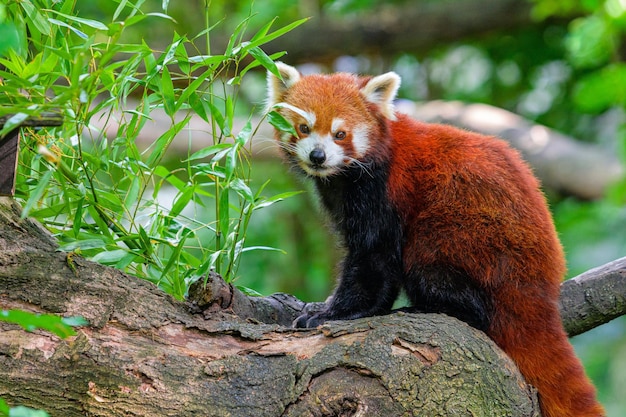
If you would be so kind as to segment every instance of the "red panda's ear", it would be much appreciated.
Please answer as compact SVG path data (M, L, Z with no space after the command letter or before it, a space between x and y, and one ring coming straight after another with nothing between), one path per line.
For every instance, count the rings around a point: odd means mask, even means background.
M400 76L394 72L390 72L374 77L368 81L366 85L360 90L366 100L378 106L382 114L387 118L391 120L396 120L393 102L396 96L401 80Z
M276 62L277 69L283 79L278 78L276 75L269 71L267 73L267 97L266 108L268 112L271 107L280 102L284 92L300 80L301 76L297 69L281 62Z

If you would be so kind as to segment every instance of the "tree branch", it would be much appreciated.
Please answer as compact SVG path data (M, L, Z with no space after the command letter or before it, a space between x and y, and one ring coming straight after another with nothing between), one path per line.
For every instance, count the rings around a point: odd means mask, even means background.
M330 10L315 16L306 24L294 30L287 36L279 38L267 46L267 53L289 51L289 61L293 63L313 60L317 62L345 55L361 55L370 53L385 56L408 51L417 52L430 49L437 45L447 43L472 36L478 36L504 29L509 33L516 28L526 26L531 23L531 3L523 0L438 0L434 1L405 2L400 8L395 5L381 5L370 13L338 16ZM218 43L226 45L226 39Z
M561 287L560 309L564 326L570 337L583 333L611 320L626 314L626 257L625 257L588 271L563 283Z
M524 381L513 363L483 334L448 316L399 314L328 324L318 329L300 330L239 318L222 307L258 303L235 293L232 298L220 294L213 313L191 314L187 305L161 292L154 285L58 250L55 242L36 222L19 219L19 208L10 200L0 197L0 305L2 309L19 308L34 312L84 316L91 324L80 329L78 336L63 341L43 331L27 332L14 325L0 322L0 395L12 405L20 404L48 410L51 415L76 416L253 416L349 415L364 414L398 416L413 412L434 417L453 415L462 410L478 416L539 416L536 394Z
M561 284L560 306L562 322L570 337L583 333L626 314L626 257L588 271ZM189 292L189 300L196 311L214 312L218 309L227 308L242 317L254 318L260 322L290 326L294 319L306 311L321 311L325 303L304 303L291 295L279 293L264 297L248 297L232 286L227 284L217 274L211 274L206 281L200 280L193 284ZM222 300L228 300L227 304Z
M74 337L64 341L43 331L27 332L14 325L0 322L0 395L10 403L46 409L53 415L69 416L197 416L287 416L316 415L324 410L335 415L367 413L374 415L401 416L412 410L433 417L455 415L461 409L479 416L539 416L537 398L508 357L482 333L446 315L399 313L350 321L328 323L318 329L300 330L284 327L305 308L319 308L319 303L305 304L291 296L279 294L260 298L247 297L212 274L208 291L201 282L195 286L189 303L181 303L157 289L154 285L68 253L58 252L56 241L37 222L19 219L20 207L10 199L0 198L0 308L85 317L90 322ZM563 318L571 335L625 313L625 258L563 284ZM580 314L586 318L583 324L578 322Z

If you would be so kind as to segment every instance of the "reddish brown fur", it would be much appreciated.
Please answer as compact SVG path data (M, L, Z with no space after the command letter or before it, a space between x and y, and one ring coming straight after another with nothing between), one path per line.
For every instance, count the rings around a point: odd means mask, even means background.
M516 152L503 141L447 126L424 124L401 115L396 122L390 122L392 161L388 192L408 226L404 253L405 269L414 265L444 262L464 268L494 300L495 310L487 334L515 361L528 382L537 388L544 417L599 417L605 414L595 398L595 389L587 378L562 327L557 303L560 283L565 272L565 260L544 197L538 188L538 182Z

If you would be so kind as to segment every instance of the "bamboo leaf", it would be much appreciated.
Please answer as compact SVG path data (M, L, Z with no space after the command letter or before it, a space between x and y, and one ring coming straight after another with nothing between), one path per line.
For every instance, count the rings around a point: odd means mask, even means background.
M176 135L186 126L190 119L192 115L187 115L183 120L175 124L163 134L154 142L152 152L146 163L150 167L154 166L160 160L167 149Z
M198 151L193 154L186 160L184 162L205 158L209 156L214 155L226 149L230 149L232 146L232 144L226 143L221 143L204 148Z
M180 255L183 249L188 236L188 233L184 234L173 251L169 258L167 263L162 270L159 280L160 281L167 277L168 272L169 272L176 263L177 265L180 258ZM171 280L167 280L171 282Z
M281 28L273 32L268 35L263 36L250 42L244 49L248 49L260 46L269 42L291 31L309 20L311 18L303 18Z
M281 76L274 61L259 47L254 47L249 50L250 55L251 55L265 68L273 74L280 78Z
M50 9L47 10L47 11L63 17L69 21L74 22L88 26L98 30L108 31L108 27L104 24L100 22L95 20L82 18L75 16L70 15L63 13Z
M2 137L17 127L31 115L24 113L17 113L6 120L3 127L0 131L0 138Z
M44 193L47 188L49 182L53 173L53 170L47 170L44 174L39 180L35 189L31 192L27 202L23 208L21 215L21 219L28 217L29 213L34 206L39 202Z
M173 85L171 78L170 73L167 66L163 66L162 70L161 85L161 93L163 98L164 110L168 116L173 117L176 112L176 103Z
M88 323L83 317L74 317L65 319L56 315L48 314L37 314L19 310L0 310L0 321L3 321L19 325L29 332L38 329L46 330L62 338L66 338L76 334L72 326L88 325Z
M25 13L29 18L37 29L37 30L43 34L47 34L50 32L51 28L48 23L44 17L39 11L37 7L29 0L24 0L19 3L25 12Z
M276 22L277 18L278 17L275 17L261 28L251 39L251 42L254 42L264 37L268 32L272 25Z
M203 119L207 120L206 117L206 112L202 103L203 101L197 93L197 91L200 87L214 71L212 68L209 68L184 89L175 107L175 110L178 111L182 105L188 102L197 113L196 107L199 107L204 114ZM195 107L192 103L193 102L195 103Z
M230 182L229 187L242 197L249 203L254 203L254 197L250 188L241 178L237 178Z
M267 119L270 124L280 131L285 132L297 137L298 135L296 131L291 122L286 119L279 113L275 111L270 111L267 116Z
M179 215L185 207L186 207L193 197L195 193L195 187L186 187L182 192L178 194L174 200L172 207L170 211L170 216L175 217Z
M70 29L73 32L78 36L83 39L88 39L88 35L80 30L70 25L69 24L53 18L49 18L48 21L53 24Z
M206 105L209 107L211 114L212 118L214 119L221 131L224 135L227 135L228 129L227 129L224 116L220 111L214 104L209 101L205 101Z
M252 134L252 129L251 122L249 119L248 121L237 136L236 141L240 147L242 147L246 145L250 138Z
M227 190L223 190L220 196L219 205L218 232L223 235L227 233L229 229L230 218L229 207L229 194Z
M123 249L114 249L116 250L104 251L99 253L93 257L92 256L92 261L108 265L116 264L118 262L128 254L128 251Z

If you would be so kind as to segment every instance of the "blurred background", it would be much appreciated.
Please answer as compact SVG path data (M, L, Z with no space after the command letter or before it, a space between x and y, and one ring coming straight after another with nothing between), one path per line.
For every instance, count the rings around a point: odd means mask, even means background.
M265 52L288 51L281 61L297 66L303 73L338 71L378 74L392 69L403 77L399 98L422 105L443 100L485 104L520 115L530 125L543 125L560 134L570 144L555 148L556 155L535 155L527 148L524 156L544 158L541 176L568 259L569 277L626 255L626 184L623 167L626 162L626 75L624 35L626 28L626 0L391 0L266 0L262 1L214 0L210 2L211 24L217 24L210 37L212 52L223 50L237 23L249 18L251 28L258 28L277 16L281 26L303 17L312 17L307 23L269 45ZM306 185L294 180L276 154L269 129L256 135L252 162L253 182L258 186L269 179L268 194L297 190L304 192L256 213L249 227L247 246L269 246L282 249L285 253L256 251L244 253L236 283L264 294L280 291L291 293L306 301L321 301L330 294L334 281L334 266L341 253L316 209L316 203ZM626 316L572 339L611 417L626 416ZM176 21L135 27L131 34L156 49L172 40L172 32L194 35L204 29L204 0L189 0L169 3L168 12ZM260 70L244 79L237 111L245 118L251 112L261 113L265 92L265 74ZM81 17L110 15L118 4L109 0L77 0ZM483 132L501 113L486 111L470 127ZM426 115L417 111L415 116L454 123L441 107L434 106ZM153 7L155 12L163 11L161 0L147 0L143 9ZM531 142L546 141L545 136L530 135ZM169 164L175 166L181 159L172 153Z

